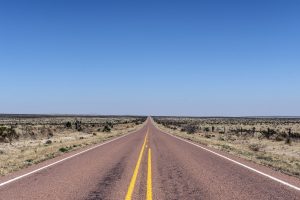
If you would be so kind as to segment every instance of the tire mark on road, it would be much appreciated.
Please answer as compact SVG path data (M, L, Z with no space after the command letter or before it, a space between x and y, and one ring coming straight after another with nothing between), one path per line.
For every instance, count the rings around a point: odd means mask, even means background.
M86 199L87 200L96 200L109 199L109 197L114 190L113 189L116 183L120 180L121 180L125 167L125 161L126 157L124 157L117 163L116 163L112 169L108 171L104 177L99 183L96 189L90 193Z

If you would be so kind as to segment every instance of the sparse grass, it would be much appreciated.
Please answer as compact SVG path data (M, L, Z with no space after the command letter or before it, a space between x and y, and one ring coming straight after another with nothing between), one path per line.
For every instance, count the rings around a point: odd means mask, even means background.
M211 120L207 119L187 119L173 118L166 120L162 120L161 124L156 123L156 126L164 131L194 142L214 148L218 149L254 162L260 164L273 168L287 174L300 178L300 142L297 134L294 134L292 139L289 134L283 134L279 135L279 130L283 131L288 130L287 126L292 126L294 130L299 131L300 129L300 121L285 122L277 121L278 120L264 122L260 119L255 121L240 119L235 120L231 119L227 122L221 119L215 119ZM189 123L202 128L193 134L189 134L185 131L177 131L184 127ZM212 132L212 128L208 130L209 125L214 127L214 132ZM258 130L264 130L262 134L256 131ZM156 119L157 122L160 119ZM261 127L265 127L265 130ZM275 132L275 126L277 130Z
M96 120L88 118L88 120L94 125L86 124L85 119L81 119L82 123L81 124L82 131L78 131L66 126L66 121L70 121L70 118L61 120L54 125L40 125L49 119L45 119L41 118L39 119L30 120L33 125L27 125L28 121L26 124L18 125L16 129L20 136L19 140L13 140L12 144L0 142L0 175L5 175L9 173L37 163L39 163L45 160L50 159L65 153L82 148L88 145L92 145L106 141L114 137L120 136L129 132L136 130L142 126L141 121L134 119L122 119L114 118L102 119L99 124L95 123ZM108 119L113 124L110 132L103 132L101 126L105 126L104 125ZM48 131L44 134L36 130L44 130L44 126L50 129L53 133L49 140ZM29 136L30 131L34 131L34 137ZM27 129L27 132L23 132L19 130L23 130ZM123 122L127 120L127 124ZM98 131L99 127L101 131Z
M253 143L248 145L249 149L256 152L260 151L263 147L263 145L258 143Z
M71 147L63 147L59 148L59 151L65 153L63 152L67 152L73 148Z

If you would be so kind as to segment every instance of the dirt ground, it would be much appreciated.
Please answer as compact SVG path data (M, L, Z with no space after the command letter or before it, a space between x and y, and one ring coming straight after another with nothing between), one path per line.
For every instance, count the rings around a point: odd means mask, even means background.
M99 117L36 117L32 118L28 117L12 118L2 117L0 120L0 174L2 176L30 165L35 164L73 150L89 145L103 142L114 137L120 136L129 132L136 130L141 127L145 119L141 117L105 117L107 118Z
M300 119L279 119L275 118L271 119L259 118L254 119L240 118L168 118L158 117L153 119L157 122L157 126L163 130L186 139L230 153L263 165L268 166L287 174L298 177L300 178Z

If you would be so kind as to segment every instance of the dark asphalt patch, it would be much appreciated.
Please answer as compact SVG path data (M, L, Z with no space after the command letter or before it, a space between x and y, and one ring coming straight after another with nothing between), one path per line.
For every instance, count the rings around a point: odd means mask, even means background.
M117 163L112 169L108 171L104 177L99 183L96 190L95 190L91 192L90 193L86 199L87 200L101 200L108 199L108 198L113 190L114 186L116 183L116 182L120 180L124 171L125 167L124 168L125 162L125 157L123 157L120 162Z

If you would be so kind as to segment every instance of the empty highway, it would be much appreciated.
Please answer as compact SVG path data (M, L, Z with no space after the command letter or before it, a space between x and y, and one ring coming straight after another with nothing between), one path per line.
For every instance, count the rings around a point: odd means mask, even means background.
M91 148L65 154L60 157L55 158L4 177L0 178L0 200L6 200L65 199L78 199L83 200L106 199L110 200L135 199L179 200L204 199L257 199L278 199L287 200L300 199L300 180L280 173L266 167L260 166L225 153L210 149L204 146L195 145L188 141L184 141L161 131L156 128L149 117L142 129L137 131Z

